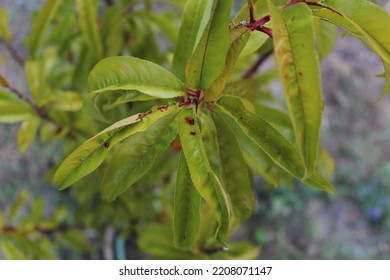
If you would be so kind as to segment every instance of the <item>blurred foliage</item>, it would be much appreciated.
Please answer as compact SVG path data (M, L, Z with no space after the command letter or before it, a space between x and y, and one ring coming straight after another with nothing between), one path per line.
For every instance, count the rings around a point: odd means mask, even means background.
M2 257L10 259L136 259L145 258L170 259L253 259L259 256L261 246L265 258L306 258L305 250L310 250L302 232L309 234L316 225L307 223L301 219L291 219L291 215L305 217L308 201L319 201L326 206L332 201L328 196L315 193L302 187L263 154L264 162L255 162L251 153L243 153L254 174L259 172L255 189L258 203L255 213L248 222L253 242L234 241L242 229L236 229L228 250L215 242L214 234L218 225L206 203L201 205L202 222L196 247L189 251L176 249L173 242L173 194L179 153L174 144L153 165L152 170L111 204L101 199L101 191L97 188L108 165L104 163L96 172L75 183L73 188L58 194L41 195L31 188L18 194L9 186L1 186L0 243ZM3 88L12 91L0 90L0 99L5 105L0 113L0 121L10 123L23 121L17 137L19 152L24 153L35 139L39 140L38 153L47 160L40 166L20 166L20 169L38 169L39 174L50 182L62 156L67 155L87 139L108 126L107 122L111 123L138 112L146 111L159 102L150 100L121 104L116 107L104 106L113 100L103 100L100 104L87 98L87 79L92 68L101 59L108 56L130 55L151 61L170 69L178 37L178 29L185 1L177 0L121 0L115 1L79 0L45 1L42 7L33 13L31 31L25 42L28 52L25 59L12 48L13 36L7 20L7 11L0 7L0 38L11 57L0 56L1 60L14 60L24 68L29 95L25 95L20 85L8 83L6 72L0 75L0 83ZM240 91L242 96L260 105L254 108L249 101L244 106L258 114L266 112L263 117L278 127L287 138L292 139L291 124L284 107L271 93L271 84L279 77L274 68L254 75L243 83L236 83L259 56L266 55L272 47L263 35L252 34L238 62L226 91ZM390 169L388 164L384 163L381 167L374 170L376 181L372 182L365 177L366 166L352 166L342 165L336 171L336 183L356 186L356 192L341 188L341 194L350 197L363 208L368 222L378 229L388 229L390 224L388 189ZM316 32L330 38L319 43L320 58L325 58L334 47L336 29L316 22ZM334 162L326 151L321 150L318 167L328 179L333 176ZM324 250L323 255L311 255L315 257L343 258L349 254L341 246L336 252ZM241 15L246 11L245 1L235 1L234 16L242 6ZM35 8L40 6L33 1L23 1L23 8ZM26 181L21 177L17 183L22 186L35 183ZM355 154L346 147L344 151L353 161ZM94 111L97 107L104 112L104 119ZM2 162L4 169L13 169L10 164ZM244 91L255 86L257 91ZM291 248L290 243L297 244L297 248ZM242 146L247 139L240 139ZM8 170L0 170L2 176ZM258 4L256 12L262 11ZM48 190L52 186L46 182ZM274 253L283 251L284 255ZM350 174L354 174L352 183Z

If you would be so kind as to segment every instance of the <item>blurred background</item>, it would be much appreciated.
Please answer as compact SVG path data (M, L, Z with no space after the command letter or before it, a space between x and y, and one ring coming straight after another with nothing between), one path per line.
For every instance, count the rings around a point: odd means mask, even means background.
M386 98L376 105L382 91L384 80L375 76L383 72L383 67L379 58L357 39L350 37L344 37L340 30L334 51L321 62L325 105L322 132L322 143L334 160L335 167L332 182L338 192L333 196L312 190L302 185L293 190L285 185L275 189L265 189L261 187L264 182L260 179L256 180L257 203L256 212L238 232L234 238L238 240L249 240L253 243L261 246L260 259L390 259L390 97ZM27 190L30 196L43 198L45 202L45 212L48 217L59 202L63 202L63 196L44 178L47 171L62 158L61 141L49 145L34 141L23 155L18 152L16 137L20 124L0 124L0 209L4 210L9 208L11 203L23 190ZM0 4L8 11L13 35L13 45L23 56L27 56L27 50L23 40L30 32L31 13L39 9L44 1L40 0L0 0ZM0 67L0 72L23 93L28 89L23 69L13 59L7 59ZM390 12L390 3L384 0L376 2ZM0 45L0 59L8 55L4 47ZM274 60L270 58L263 67L272 67ZM235 1L236 8L241 7L243 1ZM280 90L280 85L273 84L275 91Z

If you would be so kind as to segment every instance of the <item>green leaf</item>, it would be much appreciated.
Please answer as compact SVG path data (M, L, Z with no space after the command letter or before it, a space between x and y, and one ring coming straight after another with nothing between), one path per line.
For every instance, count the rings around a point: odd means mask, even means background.
M381 101L382 99L390 93L390 64L384 62L384 66L385 70L384 75L385 80L385 84L384 89L381 96L378 100L377 102Z
M173 113L166 114L158 119L149 127L145 130L129 136L115 151L110 160L106 169L102 183L102 194L103 198L111 201L115 199L124 192L151 169L156 159L169 145L177 135L177 125L174 119L180 111L176 109Z
M158 27L160 31L161 31L168 37L171 42L177 42L178 32L177 28L170 19L170 15L169 13L163 14L157 14L154 12L150 12L152 13L147 13L147 15L148 19Z
M260 117L246 110L243 104L238 98L230 96L223 96L218 103L218 108L228 117L238 124L243 132L263 151L277 164L289 173L311 187L333 193L335 189L328 182L315 172L307 179L304 179L305 172L305 168L300 154L296 147L286 139L267 122Z
M111 57L102 60L94 67L89 76L88 81L89 90L95 93L110 93L121 90L125 93L129 91L137 91L145 95L157 98L171 98L183 95L184 94L185 86L171 73L162 67L154 63L134 57Z
M7 11L2 7L0 5L0 38L3 38L5 42L9 43L11 41L12 33L11 35L11 30L9 24L9 19Z
M268 121L271 125L284 129L292 130L293 128L291 120L288 115L284 112L275 108L260 104L254 104L255 112L255 113L266 121Z
M40 11L35 19L33 24L31 33L28 39L28 43L30 54L34 58L36 55L37 51L41 44L48 28L49 24L55 15L57 11L59 5L61 1L57 0L47 0Z
M33 110L28 104L21 100L14 94L8 91L2 90L0 88L0 122L12 123L22 121L28 118L33 115Z
M207 90L209 87L224 70L225 68L226 57L230 47L230 40L228 24L229 22L230 12L232 4L232 0L214 0L214 5L211 14L211 18L203 33L202 37L186 67L186 73L187 81L191 87Z
M164 225L154 223L150 223L139 233L138 246L141 250L149 255L153 256L154 259L173 259L178 260L185 259L189 259L193 258L191 252L182 251L175 248L173 242L173 235L172 228Z
M241 56L246 56L250 55L254 53L266 42L269 37L265 34L261 32L251 32L250 35L250 37L247 43L242 51Z
M348 1L327 0L320 4L325 8L313 9L313 14L318 17L324 20L332 23L344 29L352 35L358 38L365 44L376 52L381 58L384 64L386 79L384 90L378 101L384 98L390 91L390 66L390 37L386 28L390 23L390 16L383 10L374 4L364 0Z
M206 99L207 101L216 99L222 94L224 89L225 89L226 85L229 80L235 64L241 52L249 39L249 35L248 30L243 30L235 29L230 31L231 45L228 53L226 59L226 64L225 68L222 73L212 84L209 88L206 93Z
M192 182L185 157L182 152L180 156L179 165L177 173L175 193L174 204L174 238L175 246L180 249L188 249L193 246L199 233L200 221L200 208L201 198L198 192Z
M229 229L230 217L230 206L228 198L219 180L212 170L205 150L199 125L199 119L197 119L193 108L183 111L179 116L179 133L183 152L185 156L192 181L197 190L201 196L210 206L218 222L219 226L217 233L218 241L224 244Z
M28 198L28 194L26 191L22 191L16 198L14 202L12 204L8 212L8 220L12 220L20 209L25 203Z
M207 23L213 1L203 0L189 0L186 5L184 9L177 44L174 55L172 69L173 73L183 81L185 80L185 68L195 49L205 28L205 22Z
M304 177L308 178L314 170L317 158L323 105L321 90L320 75L318 57L315 50L313 29L312 26L312 16L308 7L304 4L297 4L285 9L281 12L269 1L274 39L275 54L279 70L285 93L286 102L290 113L294 128L296 142L304 160L305 170Z
M10 260L24 260L28 259L28 257L24 255L14 243L10 240L6 239L2 239L1 242L1 250L5 257L6 258Z
M37 117L33 116L31 117L25 121L23 123L18 133L17 138L20 153L24 153L30 143L35 139L37 132L38 129L41 123L41 119Z
M256 99L268 101L274 100L270 92L262 90L262 86L263 86L265 82L261 80L257 79L245 79L243 80L236 81L228 84L224 90L223 95L230 95L234 96L247 98L249 100L254 100Z
M390 64L390 34L387 29L390 25L390 15L380 7L368 1L364 0L347 1L341 0L323 0L321 3L325 8L338 15L334 17L335 23L344 28L343 19L345 20L363 35L368 40L372 47L376 52L386 63ZM349 32L349 25L345 27ZM339 20L341 16L343 20Z
M153 107L151 110L144 114L137 114L117 122L85 142L67 157L60 165L55 174L53 181L54 184L59 186L60 189L64 189L95 170L104 160L107 156L110 150L117 144L131 135L147 130L152 125L160 118L171 114L176 115L180 109L175 105L169 105L171 106Z
M279 184L279 178L270 172L270 167L275 164L269 156L262 151L259 147L249 136L242 132L242 130L238 124L233 120L229 119L225 119L233 130L238 141L244 157L246 161L254 170L257 173L266 181L276 188Z
M248 169L233 131L222 118L218 113L212 115L215 125L219 156L220 161L219 164L221 172L221 176L224 188L230 198L231 205L234 216L239 225L252 214L255 206L255 199L249 174Z
M330 54L334 48L336 43L337 35L337 27L331 24L316 17L314 17L313 20L313 25L316 36L316 45L320 61L321 60L322 60Z
M24 66L31 93L34 100L38 105L42 105L46 96L47 90L46 92L47 83L44 66L43 60L32 60L26 62Z
M98 1L94 0L76 0L76 4L77 10L79 16L80 24L83 34L86 39L89 49L89 51L93 53L93 56L96 61L102 58L103 54L103 47L97 23L98 23L98 7L99 9Z

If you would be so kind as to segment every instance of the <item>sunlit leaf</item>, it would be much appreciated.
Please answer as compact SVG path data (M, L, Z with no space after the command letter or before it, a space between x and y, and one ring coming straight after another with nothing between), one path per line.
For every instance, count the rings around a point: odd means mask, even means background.
M109 57L99 62L90 73L88 80L89 90L96 94L101 93L108 93L121 90L125 93L128 91L137 91L148 96L159 98L171 98L183 95L185 88L183 84L171 73L162 67L154 63L134 57Z
M219 224L217 235L218 241L224 244L229 227L230 219L230 205L226 194L219 180L212 170L207 156L205 150L199 125L199 119L197 119L193 108L183 111L179 116L179 132L182 149L186 159L192 182L201 196L210 206Z
M229 23L230 12L232 4L232 0L214 0L214 5L211 14L211 18L204 31L200 41L186 67L186 73L187 81L191 87L199 88L205 90L208 88L223 71L225 67L226 57L230 47L230 39L228 23Z
M171 115L177 115L179 111L178 107L175 105L170 105L172 106L155 107L146 113L142 114L137 114L117 122L85 142L67 157L60 165L55 174L53 181L54 184L59 186L60 189L64 189L95 170L104 160L107 156L110 150L117 144L131 135L147 130L152 125L159 119L164 116Z
M176 248L186 249L191 248L194 244L199 233L200 221L200 208L201 198L191 180L186 160L183 154L181 154L177 173L174 204L174 240Z
M169 145L177 135L177 126L174 120L179 111L173 113L167 114L154 121L152 125L145 130L129 136L124 142L120 144L113 154L109 161L108 166L105 171L102 183L102 195L104 199L111 200L115 199L124 192L151 169L157 158Z
M284 89L286 102L290 113L294 128L296 142L304 160L305 170L305 177L308 177L314 170L317 158L323 103L321 89L318 55L315 51L314 37L312 25L312 16L308 7L304 4L297 4L285 9L281 13L270 1L270 7L276 59L278 64L280 75Z

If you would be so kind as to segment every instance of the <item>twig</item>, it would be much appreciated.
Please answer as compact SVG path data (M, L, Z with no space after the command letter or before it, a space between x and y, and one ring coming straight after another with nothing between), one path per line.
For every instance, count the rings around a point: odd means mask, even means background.
M114 5L113 0L105 0L106 7L107 5L109 7Z
M4 46L5 48L9 53L14 60L19 66L23 68L25 63L25 60L12 45L8 43L1 38L0 39L0 44Z
M267 59L269 57L273 54L273 49L272 49L266 53L258 58L252 66L246 71L242 77L242 79L248 79L252 77L257 72L260 67Z

